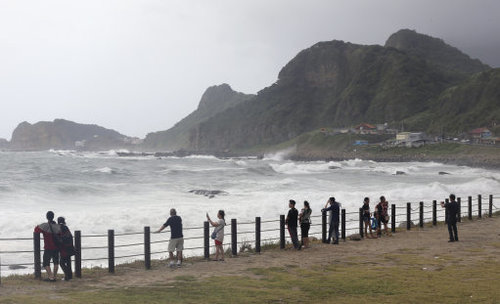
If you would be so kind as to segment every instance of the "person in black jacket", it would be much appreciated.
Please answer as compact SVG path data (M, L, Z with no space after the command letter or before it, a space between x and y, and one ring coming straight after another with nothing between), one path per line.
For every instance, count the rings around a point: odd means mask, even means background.
M298 215L298 211L295 207L296 203L294 200L289 200L289 207L290 209L286 218L286 223L288 227L288 229L294 248L298 250L301 250L301 245L299 244L297 232Z
M449 235L449 242L453 242L458 241L458 236L456 222L457 224L457 217L459 210L459 206L458 202L456 202L455 198L456 198L454 194L450 194L449 199L451 200L448 202L441 202L441 206L446 209L447 213L447 223Z
M60 227L61 233L60 231L62 242L60 249L60 265L65 275L64 280L69 282L72 278L71 256L75 254L73 243L73 237L69 229L66 225L64 217L58 217L57 221Z
M335 197L330 197L326 204L324 209L321 210L322 212L331 211L330 223L328 239L327 238L327 243L330 243L332 237L333 231L335 234L335 239L333 243L333 245L338 244L339 238L339 223L340 207L339 203L335 200ZM329 203L330 207L326 208Z

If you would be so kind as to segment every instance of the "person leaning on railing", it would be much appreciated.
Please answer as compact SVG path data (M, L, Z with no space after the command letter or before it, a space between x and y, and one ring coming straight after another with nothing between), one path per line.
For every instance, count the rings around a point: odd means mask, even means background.
M57 223L53 221L54 217L54 213L51 211L47 211L46 216L48 222L37 225L34 230L35 233L43 233L44 243L43 266L47 273L48 277L45 281L55 282L58 270L59 258L59 250L56 244L55 239L55 235L60 233L60 227ZM53 271L51 270L50 265L51 259L55 265Z
M176 209L172 208L170 211L170 216L167 220L155 233L159 233L167 227L170 226L171 236L168 247L170 263L169 264L170 267L174 267L174 257L173 252L176 251L177 263L177 267L181 267L183 257L182 252L184 248L183 229L182 222L182 218L177 215Z

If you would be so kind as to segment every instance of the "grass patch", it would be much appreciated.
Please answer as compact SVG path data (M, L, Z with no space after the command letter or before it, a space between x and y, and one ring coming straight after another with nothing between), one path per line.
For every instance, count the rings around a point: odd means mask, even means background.
M193 276L179 276L173 281L154 286L138 288L118 288L87 290L54 290L50 295L32 295L1 297L0 303L39 303L43 300L57 299L70 303L166 303L197 303L201 302L226 303L315 303L328 302L335 298L335 303L365 303L375 301L385 303L441 303L445 302L462 303L477 302L494 303L500 300L500 292L496 286L500 276L500 261L493 259L465 265L451 263L448 257L437 259L427 259L415 254L387 254L379 257L393 260L395 265L387 266L364 264L331 264L313 268L289 267L250 268L245 271L248 275L230 275L199 279ZM449 284L451 277L454 284Z

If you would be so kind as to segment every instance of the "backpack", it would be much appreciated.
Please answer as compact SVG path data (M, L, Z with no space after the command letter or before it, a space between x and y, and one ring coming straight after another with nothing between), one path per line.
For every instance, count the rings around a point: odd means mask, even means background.
M62 225L61 226L61 236L62 246L68 255L68 256L72 256L75 255L75 251L73 243L73 237L71 233L67 227Z
M62 238L60 234L55 234L52 228L52 226L50 222L49 223L49 228L51 232L54 244L58 249L62 248L63 244L63 242Z

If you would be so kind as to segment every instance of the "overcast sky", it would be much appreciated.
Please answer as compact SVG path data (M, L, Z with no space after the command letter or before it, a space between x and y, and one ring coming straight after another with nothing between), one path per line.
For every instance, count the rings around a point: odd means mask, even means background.
M403 28L414 29L418 32L441 38L450 44L494 67L500 67L500 1L496 0L422 0L414 1L392 0L339 1L329 0L254 0L248 1L220 0L178 1L156 0L85 0L80 1L0 0L0 137L10 139L12 132L19 122L26 121L32 123L62 118L81 123L92 123L116 130L126 135L143 137L149 132L167 129L196 108L203 92L211 85L229 83L235 90L247 93L255 93L276 81L279 70L300 51L317 42L336 39L363 44L383 44L389 35Z

